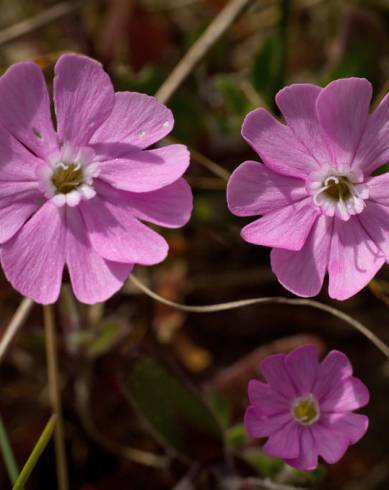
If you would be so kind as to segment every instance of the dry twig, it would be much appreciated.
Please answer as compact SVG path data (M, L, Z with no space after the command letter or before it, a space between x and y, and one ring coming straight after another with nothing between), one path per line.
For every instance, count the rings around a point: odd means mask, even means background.
M252 0L231 0L222 11L218 14L198 40L193 45L186 54L176 66L162 85L156 94L156 96L161 102L166 103L172 96L177 89L190 73L197 64L205 55L208 51L230 26L241 12Z
M32 300L28 298L24 298L13 316L8 326L5 331L0 343L0 363L14 337L17 333L19 329L26 319L32 308L33 304L34 304Z
M17 40L38 30L53 22L57 21L81 8L93 0L79 0L75 2L62 2L50 8L46 9L41 13L31 18L22 21L2 30L0 33L0 46L3 46Z

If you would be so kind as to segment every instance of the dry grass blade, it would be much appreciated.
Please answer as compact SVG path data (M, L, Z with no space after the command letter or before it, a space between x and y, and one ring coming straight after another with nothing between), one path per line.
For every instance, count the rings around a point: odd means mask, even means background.
M231 0L227 5L215 18L208 27L203 34L193 45L177 65L165 81L155 95L161 102L166 103L172 96L177 89L190 73L194 67L205 55L208 51L230 26L241 12L252 0Z
M3 358L10 344L17 333L19 329L26 319L32 308L33 304L34 304L32 300L28 298L24 298L17 309L8 326L5 331L5 333L1 340L0 345L0 363Z
M50 8L46 9L41 13L31 18L24 20L5 29L0 32L0 46L3 46L21 38L33 32L74 12L93 0L80 0L75 2L62 2Z

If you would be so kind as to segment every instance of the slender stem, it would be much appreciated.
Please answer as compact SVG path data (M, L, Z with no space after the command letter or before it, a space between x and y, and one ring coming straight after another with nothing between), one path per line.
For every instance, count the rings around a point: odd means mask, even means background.
M14 483L13 490L22 490L24 487L30 475L37 463L40 457L50 440L52 436L55 427L56 421L56 416L52 415L45 427L43 431L31 453L16 482Z
M308 306L319 310L324 311L348 324L358 331L368 339L389 359L389 347L380 339L367 327L362 323L343 312L335 308L320 302L314 300L304 299L296 299L281 297L268 297L254 298L202 306L186 305L173 302L162 297L150 289L137 278L131 274L130 279L136 287L137 287L150 297L155 300L161 303L186 312L203 313L211 313L229 310L257 304L287 304L297 306Z
M48 371L49 391L51 404L53 413L57 416L57 420L55 429L54 438L56 454L56 461L58 484L58 490L69 490L68 479L64 433L64 426L62 412L59 375L57 353L57 345L55 327L54 313L52 305L43 305L46 343Z
M2 417L0 416L0 446L4 461L8 474L10 480L14 485L18 477L19 472L15 458L12 449Z
M290 4L290 0L281 0L281 17L280 24L281 50L281 62L280 67L279 78L278 83L280 88L285 85L287 63L288 49L288 32L290 13L291 6Z
M193 45L177 65L165 81L156 94L156 96L161 102L166 103L185 79L191 72L194 67L205 55L208 51L230 26L241 12L252 0L231 0L218 15L213 20L202 35Z
M225 182L227 182L230 176L230 172L223 168L222 166L211 160L203 154L192 148L188 148L191 155L191 159L202 165L215 175ZM175 137L170 136L166 138L168 141L177 144L181 143Z
M45 9L40 13L34 17L24 20L0 31L0 46L3 46L12 42L20 39L54 22L58 21L64 17L72 13L91 2L91 0L79 0L75 2L62 2L49 8Z
M26 319L33 306L33 300L26 298L24 298L15 313L5 331L0 343L0 363L4 356L10 344L21 326Z

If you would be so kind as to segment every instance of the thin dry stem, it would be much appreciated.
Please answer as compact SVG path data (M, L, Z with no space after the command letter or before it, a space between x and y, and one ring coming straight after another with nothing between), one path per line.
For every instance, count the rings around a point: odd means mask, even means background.
M206 168L213 174L218 177L226 183L230 176L230 172L225 169L220 165L210 159L201 153L194 149L189 147L190 154L192 160L200 164L205 168ZM178 140L170 136L166 138L170 143L181 144Z
M177 89L207 52L224 33L234 21L241 12L252 0L231 0L226 6L214 19L202 35L192 46L186 54L176 66L155 95L161 102L166 103L172 96Z
M3 46L17 40L38 30L53 22L57 21L66 16L79 9L92 1L93 0L80 0L75 2L63 2L46 9L41 13L31 18L22 21L7 28L3 29L0 33L0 46Z
M389 359L389 347L363 324L345 313L333 307L317 301L308 299L296 299L281 297L270 297L254 298L210 305L200 306L184 305L167 300L151 290L137 278L133 274L129 277L133 284L154 300L185 312L204 313L212 313L234 309L259 304L287 304L297 306L308 306L326 312L335 317L340 319L351 326L363 335L369 340Z
M0 363L3 358L16 334L26 319L32 308L33 304L34 304L32 300L28 298L24 298L21 302L18 308L12 318L8 326L5 331L0 343Z
M58 490L68 490L69 488L66 456L63 417L62 412L60 384L58 367L57 348L54 314L52 305L43 305L44 317L48 371L49 393L53 413L57 418L54 435L54 439L56 452L56 462L58 485Z

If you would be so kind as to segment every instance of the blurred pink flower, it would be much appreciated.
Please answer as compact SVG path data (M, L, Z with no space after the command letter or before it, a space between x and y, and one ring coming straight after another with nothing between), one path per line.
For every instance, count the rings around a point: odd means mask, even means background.
M347 357L341 352L331 351L320 364L317 347L310 345L305 345L286 355L280 354L267 357L261 364L261 370L268 384L255 380L250 381L248 389L250 404L245 414L245 426L251 436L257 438L269 438L263 447L263 451L270 456L282 459L290 465L300 470L307 471L316 469L319 455L328 463L335 463L342 458L348 447L361 439L368 429L368 417L351 412L369 403L369 394L367 388L360 380L352 376L352 367Z
M297 295L308 297L318 294L327 271L329 276L329 296L341 300L346 299L360 291L374 276L389 257L389 173L372 178L372 172L389 161L389 94L372 114L368 114L372 93L371 85L366 79L351 78L334 81L323 89L309 84L297 84L286 87L277 94L276 101L284 117L286 125L279 122L265 110L259 108L247 115L242 128L242 134L264 162L246 161L235 170L229 181L227 196L229 208L236 216L264 216L243 228L242 237L250 243L272 247L271 262L273 271L284 286Z
M171 228L180 227L189 220L192 207L192 195L188 184L181 178L189 164L189 153L184 145L173 145L151 150L144 150L172 131L174 121L171 111L152 97L138 93L126 92L115 93L109 77L98 62L80 55L68 54L62 56L55 65L54 102L57 128L53 127L50 111L50 101L43 74L37 65L27 62L15 64L0 78L0 182L0 236L2 264L7 278L18 291L40 303L54 303L59 295L64 266L67 266L74 293L81 302L90 303L104 301L120 288L135 264L151 265L164 261L168 251L168 244L161 236L140 222L145 221Z

